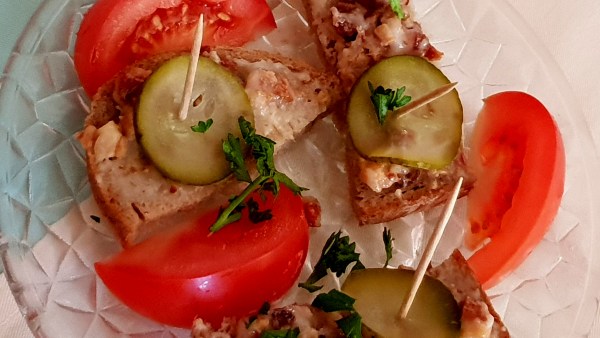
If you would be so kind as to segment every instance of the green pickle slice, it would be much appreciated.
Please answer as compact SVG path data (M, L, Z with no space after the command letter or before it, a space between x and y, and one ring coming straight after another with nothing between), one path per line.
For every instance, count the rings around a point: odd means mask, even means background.
M250 121L254 121L251 105L240 79L223 67L205 57L200 57L192 93L192 101L187 118L182 121L178 116L187 72L190 60L190 56L180 56L166 62L150 76L142 91L136 117L136 125L141 146L147 155L159 170L166 176L177 181L190 184L203 185L212 183L222 179L231 172L222 149L222 140L226 139L229 132L239 137L238 117L243 116ZM213 120L212 126L204 133L193 132L191 127L209 119Z
M370 99L369 82L375 87L380 86L394 90L406 86L405 95L411 96L412 100L416 100L449 83L448 78L437 68L425 59L414 56L394 56L379 62L364 73L352 90L348 106L348 122L350 134L355 147L363 156L376 160L382 160L425 169L442 169L452 162L456 156L461 142L463 113L461 102L456 89L417 110L397 117L390 111L383 125L379 124L374 107Z
M425 276L406 318L401 321L396 319L405 295L409 292L413 277L415 271L399 269L373 268L353 271L347 278L342 287L342 291L357 300L354 305L356 310L362 317L364 325L377 336L381 338L455 338L460 336L460 326L461 310L450 291L439 281L429 276Z

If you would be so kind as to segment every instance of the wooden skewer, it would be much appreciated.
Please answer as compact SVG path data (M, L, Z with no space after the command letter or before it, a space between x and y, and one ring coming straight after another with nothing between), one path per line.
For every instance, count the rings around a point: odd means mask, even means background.
M458 82L454 82L442 86L438 88L424 96L416 100L410 102L406 105L401 107L393 112L394 118L397 118L416 110L444 96L454 89Z
M434 231L430 238L414 275L410 291L404 299L397 317L400 320L405 319L411 306L428 267L432 259L433 255L451 215L461 187L464 178L460 177L455 186L450 199L445 207L443 215L438 222Z
M191 58L186 77L183 96L180 108L179 115L179 119L183 121L186 119L191 101L191 97L199 58L203 36L204 26L204 17L202 13L199 18L198 24L196 29L194 42L193 47L191 53Z

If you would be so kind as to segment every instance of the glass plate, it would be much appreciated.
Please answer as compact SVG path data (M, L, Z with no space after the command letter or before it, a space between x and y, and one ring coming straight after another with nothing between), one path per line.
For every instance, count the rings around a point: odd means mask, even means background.
M159 325L131 312L109 293L94 273L93 263L118 251L119 247L106 223L93 221L90 215L101 215L90 195L81 148L72 135L82 127L89 101L80 86L73 68L72 56L74 39L81 19L94 0L46 0L25 30L5 70L0 89L0 225L2 235L0 251L9 285L32 332L42 337L167 336L190 336L188 331ZM493 302L514 337L585 337L598 324L598 291L589 287L593 257L593 243L599 239L593 228L598 212L591 207L591 200L598 200L598 185L589 176L599 168L588 129L581 113L574 108L570 90L550 56L508 4L498 0L415 0L415 16L436 47L446 54L440 65L449 78L459 82L459 90L465 109L465 130L468 137L483 97L503 90L522 90L534 94L553 112L564 138L567 155L567 171L565 195L557 217L550 231L522 266L489 292ZM311 253L302 274L308 274L326 237L342 227L357 242L366 266L378 265L384 260L380 239L382 225L358 228L344 199L347 195L340 141L328 119L316 124L311 132L277 160L280 167L303 186L314 187L309 193L319 198L323 206L323 228L313 231ZM318 66L314 45L307 36L306 23L295 9L301 2L273 0L272 5L282 31L254 43L254 47L272 49L290 55L298 55ZM413 265L439 213L437 209L425 214L416 214L388 224L396 238L393 264ZM462 200L458 205L435 259L439 261L461 243L465 206ZM284 300L305 300L305 294L294 288ZM316 167L305 163L322 163Z

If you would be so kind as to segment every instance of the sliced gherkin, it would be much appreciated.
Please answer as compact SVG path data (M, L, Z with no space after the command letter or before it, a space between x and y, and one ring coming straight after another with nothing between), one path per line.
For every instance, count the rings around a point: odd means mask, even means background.
M243 116L250 121L254 121L251 105L240 79L220 65L205 57L200 57L192 93L193 102L185 120L180 120L178 116L182 98L186 75L190 60L190 56L181 56L169 60L153 73L145 84L141 95L136 117L136 124L141 147L155 165L165 176L180 182L199 185L210 184L223 178L229 174L230 170L222 149L222 140L227 138L229 132L239 137L238 117ZM197 125L199 121L207 121L212 118L213 123L205 133L194 132L191 127Z
M416 100L449 83L448 78L436 67L425 59L415 56L394 56L378 63L366 71L355 85L351 93L348 106L348 122L350 134L355 147L363 156L374 159L378 159L426 169L441 169L451 163L456 156L461 142L463 114L462 105L456 89L417 110L401 116L396 116L390 111L383 124L379 124L375 108L370 98L369 81L375 88L380 86L394 90L406 87L404 95L411 96L412 100Z
M342 286L342 291L355 299L354 309L362 316L364 324L380 338L455 338L460 336L460 326L461 310L450 291L439 281L426 275L420 286L406 319L401 321L396 319L404 298L409 292L415 271L402 269L373 268L352 271Z

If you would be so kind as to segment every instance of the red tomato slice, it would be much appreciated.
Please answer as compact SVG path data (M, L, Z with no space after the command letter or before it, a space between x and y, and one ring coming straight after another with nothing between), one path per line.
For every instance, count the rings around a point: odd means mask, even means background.
M541 240L555 217L563 195L565 171L565 155L561 135L551 115L539 101L530 95L519 92L506 92L487 97L482 111L477 119L472 140L472 152L469 163L477 180L468 197L468 214L471 230L466 239L466 244L472 248L478 247L487 237L492 240L476 252L468 261L484 288L492 287L521 263Z
M110 259L95 264L97 273L111 292L125 304L142 315L166 324L179 327L190 327L195 318L199 317L219 328L224 317L242 317L258 310L264 302L278 299L294 284L303 266L308 250L309 233L301 198L283 186L275 201L270 195L264 203L256 193L253 197L263 209L270 208L273 216L271 220L254 224L249 221L247 211L243 212L242 219L209 236L208 228L217 216L217 211L207 214L191 227L168 234L154 237L122 252Z
M102 84L106 82L127 65L135 61L156 53L190 50L192 45L196 26L201 12L205 14L205 28L203 45L217 45L240 46L256 37L267 33L276 27L274 19L266 0L98 0L85 16L81 24L76 43L74 57L75 67L82 84L88 95L92 96Z

